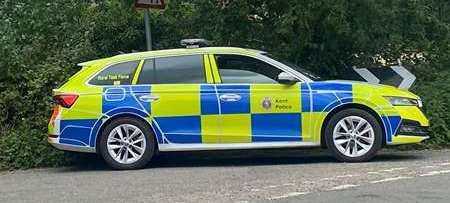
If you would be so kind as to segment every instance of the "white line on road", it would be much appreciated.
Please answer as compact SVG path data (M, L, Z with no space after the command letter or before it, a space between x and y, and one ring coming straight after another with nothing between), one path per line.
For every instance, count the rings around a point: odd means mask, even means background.
M413 177L405 176L398 176L400 177L389 178L373 181L369 182L374 184L377 183L387 182L394 181L404 179L409 179Z
M428 176L432 176L441 174L450 173L450 170L443 170L439 171L431 171L427 173L423 174L418 175L422 177Z
M346 189L360 186L361 185L347 184L343 184L345 185L341 185L331 188L330 191L335 190L342 190Z
M347 175L342 175L336 176L336 178L340 178L353 177L358 176L360 175L355 175L349 174Z
M376 171L370 171L366 173L371 174L377 174L375 175L382 174L384 172L391 172L403 170L407 169L407 167L399 167L397 168L393 168L387 169Z
M420 168L435 168L439 166L427 165L429 166L423 166Z
M446 166L450 165L450 162L446 162L444 163L443 163L438 164L442 166Z
M293 197L302 195L309 194L309 192L290 192L292 193L288 193L280 196L274 196L267 199L270 200L275 200L282 199L290 197Z
M391 172L396 171L408 169L405 167L400 167L398 168L394 168L382 170L384 172Z

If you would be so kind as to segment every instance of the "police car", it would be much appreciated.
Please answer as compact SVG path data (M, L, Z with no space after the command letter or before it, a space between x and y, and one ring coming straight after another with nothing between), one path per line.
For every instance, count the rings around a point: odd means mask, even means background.
M116 169L134 169L144 167L159 151L219 150L268 148L305 147L314 146L328 148L339 161L358 162L370 160L380 148L386 145L417 143L427 139L426 132L429 122L421 110L422 104L420 98L412 93L395 87L348 81L322 81L310 73L289 62L277 59L263 51L229 47L203 47L203 40L184 40L183 44L189 48L152 51L127 54L81 63L82 69L59 88L54 90L55 105L48 127L48 141L58 149L82 152L99 153L110 166Z

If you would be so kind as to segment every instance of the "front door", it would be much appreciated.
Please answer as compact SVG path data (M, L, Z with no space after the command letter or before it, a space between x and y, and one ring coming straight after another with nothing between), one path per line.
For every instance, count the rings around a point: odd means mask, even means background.
M258 59L249 56L235 55L227 55L209 55L214 61L213 69L217 66L217 74L216 85L219 101L220 116L219 123L221 131L220 143L245 143L268 142L298 142L302 140L301 135L301 101L300 97L301 93L299 84L292 84L290 85L278 83L277 77L283 71Z

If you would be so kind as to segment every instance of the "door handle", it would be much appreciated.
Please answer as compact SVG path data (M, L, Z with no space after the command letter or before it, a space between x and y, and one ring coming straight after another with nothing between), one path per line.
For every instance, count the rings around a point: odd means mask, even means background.
M241 98L241 96L237 94L224 94L220 96L220 100L227 102L232 102L239 101Z
M140 96L139 99L140 100L143 102L151 102L155 101L159 99L159 96L153 95L142 95L144 96Z

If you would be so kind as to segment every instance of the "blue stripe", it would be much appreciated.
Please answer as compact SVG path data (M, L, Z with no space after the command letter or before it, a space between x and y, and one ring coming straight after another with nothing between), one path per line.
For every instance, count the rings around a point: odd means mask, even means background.
M352 96L352 84L348 83L343 83L321 82L313 82L308 84L311 86L312 108L308 108L309 101L305 101L311 98L307 94L302 94L302 111L312 110L312 112L326 112L330 111L338 105L342 103L349 103L353 101ZM307 85L302 83L302 93L307 90ZM325 91L327 92L320 92Z
M146 102L140 100L139 97L146 95L149 95L151 91L151 86L147 85L143 86L133 86L132 89L134 95L136 100L143 106L138 109L142 108L143 107L145 112L148 114L150 114L151 110L151 103L147 101L144 101Z
M314 93L312 94L313 102L312 100L313 106L312 111L315 112L321 112L327 110L329 110L333 108L339 104L338 101L337 97L332 93Z
M301 114L297 113L278 113L276 114L252 114L252 142L282 141L301 141Z
M353 96L352 92L335 92L336 96L340 99L341 103L349 103L353 102L353 97L351 96Z
M95 119L79 119L75 120L61 120L60 125L61 132L60 136L61 140L61 143L67 142L71 142L65 144L69 144L73 142L74 141L67 141L67 140L63 142L63 139L70 139L84 143L88 146L90 141L89 138L91 131L91 130L94 126L94 125L97 120Z
M310 83L311 90L321 90L338 91L352 91L352 84L350 83L342 83L324 82L312 82L314 83Z
M137 99L138 97L149 93L150 91L150 86L148 86L147 92L143 91L146 87L133 87L133 90L137 90L139 93L135 94L131 92L130 86L108 86L103 88L102 109L102 114L118 108L134 108L139 109L148 113L151 110L149 102L143 102Z
M219 114L218 98L216 93L215 88L213 85L201 85L201 114L204 115Z
M100 128L103 123L102 119L98 119L100 120L97 120L92 129L90 136L90 141L89 145L92 147L95 147L96 145L96 141L95 143Z
M180 116L178 117L159 117L155 118L155 119L168 141L174 143L201 143L201 125L200 116Z
M224 94L236 94L242 97L239 101L231 102L224 101L220 100L220 106L222 115L223 114L239 114L250 113L250 86L248 85L218 85L217 88L217 92L218 90L219 97Z
M301 86L301 98L302 112L310 112L311 110L311 93L306 83L302 83Z
M386 137L386 141L389 143L393 142L392 141L392 136L394 136L400 124L401 118L400 116L382 116L382 120L383 120Z
M76 140L70 140L62 138L59 141L59 143L64 144L79 146L87 147L83 144L83 143Z
M155 122L152 122L152 127L154 130L155 135L157 139L158 143L163 144L165 144L165 140L164 140L162 135L160 131L156 126Z

